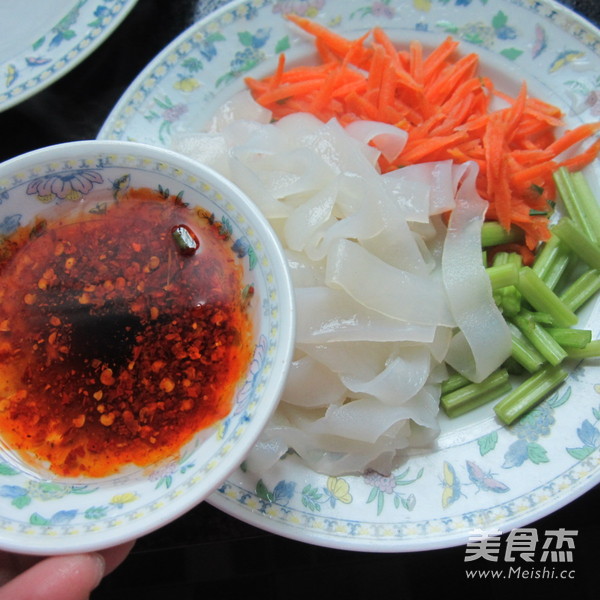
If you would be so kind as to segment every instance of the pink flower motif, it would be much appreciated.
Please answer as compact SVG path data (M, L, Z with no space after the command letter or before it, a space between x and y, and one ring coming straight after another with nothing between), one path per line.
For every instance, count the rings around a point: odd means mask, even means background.
M393 494L396 486L395 476L385 476L378 473L374 471L368 471L364 476L364 480L367 484L372 486L380 490L381 492L389 494Z
M170 476L174 474L177 470L179 466L177 461L173 460L165 464L163 464L153 471L150 474L148 478L151 481L158 481L162 479Z
M372 15L380 17L391 18L394 16L395 12L394 8L388 5L388 3L380 1L376 1L372 3Z
M177 121L182 115L186 113L188 109L186 105L182 104L178 104L166 109L163 113L163 119L170 123Z
M585 103L590 109L592 114L596 116L600 114L600 95L599 91L591 90L586 98Z
M274 13L287 14L295 14L301 16L313 16L318 13L321 8L323 8L325 1L323 0L280 0L274 5L273 10Z
M67 199L78 199L92 190L94 184L103 182L103 178L99 172L90 170L83 170L62 174L48 175L32 180L28 185L26 191L28 195L36 195L41 198L58 198L62 200Z

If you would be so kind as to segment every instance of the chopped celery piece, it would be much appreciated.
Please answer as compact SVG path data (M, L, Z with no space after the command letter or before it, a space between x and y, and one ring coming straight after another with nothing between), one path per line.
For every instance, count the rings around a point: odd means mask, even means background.
M441 404L448 416L452 418L470 411L486 403L499 398L510 391L511 387L508 372L504 369L499 369L481 382L477 383L471 383L458 389L441 396Z
M442 395L456 390L465 386L472 383L469 379L462 375L458 373L452 373L441 385L441 391Z
M576 348L568 348L568 358L579 359L593 358L600 357L600 340L593 340L583 348L580 349Z
M519 276L519 269L517 265L511 262L506 264L498 265L494 264L493 266L487 268L486 270L491 282L493 291L509 286L514 285L518 282Z
M588 301L594 294L600 290L600 271L592 269L585 272L581 275L562 292L559 297L572 311L576 311Z
M592 341L592 333L590 330L586 330L569 328L548 328L547 331L557 343L567 350L568 355L568 348L583 348Z
M557 188L565 206L568 214L576 225L586 237L588 239L593 242L598 241L594 229L578 194L569 170L563 167L557 170L554 175L554 178Z
M560 239L552 233L550 238L544 245L537 256L532 267L533 271L546 283L550 289L554 288L566 270L570 262L571 252Z
M567 357L567 353L561 345L548 333L546 329L533 318L525 313L518 314L520 315L515 315L512 319L515 324L536 349L550 365L558 365Z
M600 205L591 188L584 174L580 170L569 174L572 182L576 200L585 216L588 227L593 232L595 241L600 241Z
M536 349L516 326L510 322L508 323L511 333L511 357L527 371L531 373L537 372L545 363L545 359Z
M522 241L524 237L523 231L516 228L512 228L508 231L498 223L493 221L483 222L481 233L481 244L483 248L509 243L518 242Z
M548 313L554 321L556 326L563 327L570 327L577 323L577 317L573 311L555 294L531 268L526 266L520 268L519 281L517 288L523 296L535 310L544 313Z
M540 312L536 311L532 312L530 311L526 311L527 315L531 318L538 323L545 325L553 325L554 321L552 317L547 313Z
M562 217L552 230L574 253L593 269L600 269L600 247L586 236L569 217Z
M516 387L494 406L494 410L499 419L506 424L509 425L536 405L567 378L568 372L560 366L547 365L534 374L529 376L526 380Z
M521 295L515 286L518 281L519 274L518 270L522 265L522 261L521 256L517 253L499 252L495 255L493 266L488 268L493 270L488 272L492 285L495 301L505 317L517 314L521 308ZM510 284L502 286L499 284L507 284L507 277L514 278L514 281ZM513 269L516 269L516 273L513 273ZM496 268L496 274L493 273Z
M509 356L502 365L507 370L510 375L522 375L526 372L522 365L511 356Z

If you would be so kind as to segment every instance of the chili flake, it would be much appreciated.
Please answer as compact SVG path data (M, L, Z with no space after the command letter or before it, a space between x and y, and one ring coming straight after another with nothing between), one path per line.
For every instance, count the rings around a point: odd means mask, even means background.
M236 383L251 359L251 322L243 296L242 266L211 224L182 203L147 189L131 189L115 203L107 197L107 212L48 223L32 237L23 228L4 244L0 268L0 435L5 443L29 461L41 461L60 476L104 476L119 472L127 464L146 466L173 455L198 432L224 417L230 410ZM173 248L174 230L187 235L179 252Z

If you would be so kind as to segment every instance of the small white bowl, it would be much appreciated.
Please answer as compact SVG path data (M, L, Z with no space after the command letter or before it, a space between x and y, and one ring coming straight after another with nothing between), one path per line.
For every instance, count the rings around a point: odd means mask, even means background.
M243 287L252 286L254 292L248 307L253 325L251 361L237 384L231 411L225 418L198 434L178 453L146 467L125 467L119 474L103 477L63 477L24 462L8 446L0 447L0 548L14 552L44 555L96 550L137 538L177 518L209 496L243 461L276 407L291 361L294 342L294 316L293 293L285 259L275 234L253 203L233 185L213 171L171 151L137 143L100 141L85 141L62 144L30 152L0 164L0 251L5 239L18 229L30 228L42 218L50 221L69 206L91 206L87 200L107 197L108 202L122 202L127 189L149 188L171 196L179 195L189 207L201 208L225 229L224 243L243 269ZM0 384L0 402L4 393Z

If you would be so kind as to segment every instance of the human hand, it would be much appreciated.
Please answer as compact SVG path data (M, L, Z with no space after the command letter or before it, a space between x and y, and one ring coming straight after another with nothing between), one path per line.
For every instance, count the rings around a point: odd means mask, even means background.
M0 552L0 600L87 600L93 590L97 587L101 580L123 562L133 547L134 542L130 542L97 553L77 554L44 558Z

